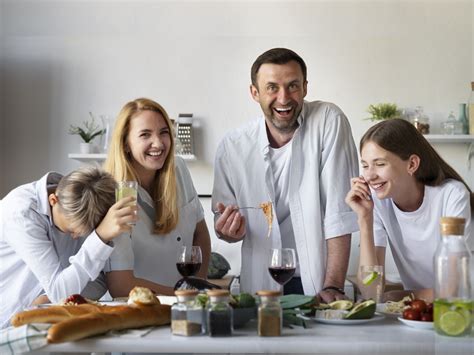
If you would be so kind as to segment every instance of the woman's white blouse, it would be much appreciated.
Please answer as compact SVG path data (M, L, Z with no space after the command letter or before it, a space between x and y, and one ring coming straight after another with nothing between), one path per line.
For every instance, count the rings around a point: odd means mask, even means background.
M154 207L151 196L140 186L138 192L140 205L139 210L139 219L131 234L124 234L114 240L115 247L105 271L133 270L135 277L145 279L163 285L172 287L181 277L176 268L176 261L178 249L183 245L192 246L194 233L197 223L204 219L204 212L192 182L191 176L182 158L176 157L176 172L179 209L179 219L177 227L166 235L152 233L154 220L149 217L142 206L146 204L149 209Z

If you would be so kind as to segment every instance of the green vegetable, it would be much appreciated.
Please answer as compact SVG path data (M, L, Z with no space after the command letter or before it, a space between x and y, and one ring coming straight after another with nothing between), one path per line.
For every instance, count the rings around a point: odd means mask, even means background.
M256 306L256 302L254 297L251 294L247 293L242 293L239 295L238 302L238 307L241 308L249 308L254 307Z
M210 279L219 279L226 275L227 273L230 269L231 268L229 263L228 262L222 255L215 252L212 252L209 264L207 277Z
M373 317L375 313L376 309L376 303L372 300L368 300L356 305L352 308L352 309L345 317L345 319L369 319Z
M289 294L291 295L285 295L280 297L280 302L283 309L290 309L299 307L300 308L310 308L314 305L315 301L315 300L314 296L309 296L293 294Z
M291 328L293 325L300 326L306 328L308 327L306 319L301 318L314 312L313 308L315 304L315 300L314 296L310 296L291 294L289 295L285 295L280 297L280 301L283 311L283 324L286 326Z
M196 297L196 300L199 305L204 308L206 307L208 300L208 295L203 293L199 293Z

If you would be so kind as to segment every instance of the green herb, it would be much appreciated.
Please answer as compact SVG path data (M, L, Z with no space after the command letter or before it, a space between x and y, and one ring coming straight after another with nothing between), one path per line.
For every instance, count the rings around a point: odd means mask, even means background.
M70 125L68 133L72 135L78 135L82 138L85 143L89 143L91 141L97 136L99 136L105 133L105 129L100 129L98 124L95 123L95 119L91 112L88 112L92 120L83 122L84 128L78 126Z
M399 118L400 112L396 104L392 103L381 103L373 105L373 104L368 107L367 112L373 115L366 119L373 121L377 121L396 118Z

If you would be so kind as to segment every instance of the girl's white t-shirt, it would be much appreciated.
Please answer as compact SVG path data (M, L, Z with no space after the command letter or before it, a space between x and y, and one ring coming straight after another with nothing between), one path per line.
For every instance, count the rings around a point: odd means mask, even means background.
M422 204L418 210L411 212L403 212L395 204L392 199L379 200L373 193L374 207L374 240L376 246L386 247L388 241L402 282L405 289L413 289L433 288L435 280L434 275L434 256L439 241L441 237L439 221L442 216L461 217L466 219L466 237L470 237L470 222L471 218L470 201L470 193L462 183L448 178L441 186L425 186L424 198Z

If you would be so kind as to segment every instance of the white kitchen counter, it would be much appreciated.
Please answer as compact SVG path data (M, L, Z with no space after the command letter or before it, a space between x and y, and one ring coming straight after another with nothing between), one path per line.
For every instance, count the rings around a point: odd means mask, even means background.
M103 336L71 343L66 343L48 346L40 350L47 352L140 352L163 353L293 353L332 354L459 354L472 355L474 351L474 338L454 338L439 336L432 330L423 330L411 328L394 319L387 318L381 321L358 325L343 326L337 325L328 325L311 322L311 329L296 328L292 329L284 328L282 337L266 338L258 337L256 333L256 321L250 322L245 328L235 331L234 336L225 338L212 338L207 336L187 337L171 336L169 327L158 328L141 338L127 338L123 336Z

